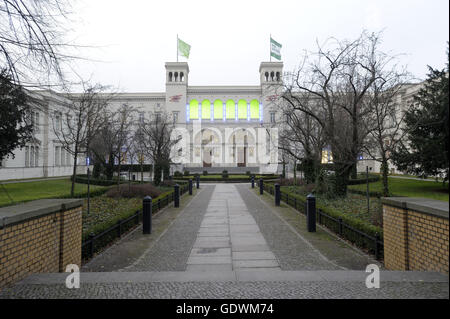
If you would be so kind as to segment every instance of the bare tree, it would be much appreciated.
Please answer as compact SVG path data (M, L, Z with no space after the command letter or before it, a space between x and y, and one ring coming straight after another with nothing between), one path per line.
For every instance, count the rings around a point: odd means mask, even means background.
M401 106L401 92L406 88L405 84L410 77L405 70L398 71L395 66L388 70L384 71L380 62L379 74L371 89L370 94L367 99L371 109L370 120L366 122L369 133L364 148L365 153L372 159L381 163L381 167L383 190L383 196L389 196L388 173L388 163L391 159L391 156L408 132L404 125L405 113ZM387 66L391 60L389 57L383 64Z
M154 182L157 186L161 181L161 172L164 171L168 173L171 162L170 154L173 146L174 146L181 140L172 136L173 131L175 127L174 123L170 116L167 112L161 112L159 113L150 113L148 119L144 120L144 122L141 126L143 137L143 142L147 155L152 161L154 165L155 178Z
M136 108L133 107L127 104L122 104L113 116L112 127L113 138L112 139L112 153L115 159L117 159L118 165L118 186L120 185L120 181L121 165L130 150L131 144L132 146L131 140L133 135L132 133L135 123L136 119L135 118Z
M294 161L294 166L296 166L297 161L301 163L307 183L311 183L315 181L316 172L321 160L321 152L325 145L325 141L321 126L317 124L315 120L310 116L299 111L293 110L290 106L282 105L281 107L285 120L282 124L282 129L280 133L280 141L279 148L288 154ZM286 88L286 94L292 94L291 89L288 85Z
M371 110L367 100L370 90L377 78L379 68L378 64L380 56L385 57L379 50L379 35L363 32L359 38L353 41L340 41L332 38L325 48L318 44L318 51L305 58L301 66L291 77L291 87L281 96L284 100L293 110L302 112L312 118L321 128L324 135L331 148L335 170L335 194L341 196L346 194L348 181L351 173L355 174L357 159L362 149L366 137L368 133L367 126L364 122Z
M67 24L70 7L69 1L59 0L0 0L0 64L7 66L13 76L13 80L17 83L21 82L24 85L31 84L32 81L41 76L49 77L55 75L61 79L63 75L61 67L61 62L72 58L69 54L65 53L66 49L75 45L64 42L63 37L67 30L63 27Z
M83 93L71 97L73 102L69 104L65 113L63 114L56 110L54 115L53 126L53 130L58 140L66 151L74 157L71 192L72 197L74 194L75 181L77 166L77 161L80 154L86 154L90 148L90 143L92 139L103 126L105 122L104 117L105 110L108 103L108 97L100 94L108 88L98 84L94 85L83 83Z

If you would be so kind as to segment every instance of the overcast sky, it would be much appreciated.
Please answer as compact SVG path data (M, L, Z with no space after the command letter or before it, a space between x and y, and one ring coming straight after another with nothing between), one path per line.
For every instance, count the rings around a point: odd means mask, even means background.
M73 5L73 32L69 37L79 44L96 46L97 48L79 50L80 55L95 61L76 61L73 68L85 78L92 77L92 81L115 86L124 92L165 92L165 62L176 61L176 35L192 46L189 60L180 57L178 61L188 61L190 69L189 85L259 85L258 67L261 61L269 61L269 35L283 45L281 52L285 71L292 71L298 64L304 50L310 51L316 49L316 41L322 42L332 36L341 39L355 39L363 29L373 32L384 30L382 50L401 55L400 62L408 66L408 70L419 79L425 78L427 64L437 68L445 68L447 43L449 36L449 0L303 0L289 1L285 0L257 1L240 0L212 1L183 0L179 1L117 0L77 0Z

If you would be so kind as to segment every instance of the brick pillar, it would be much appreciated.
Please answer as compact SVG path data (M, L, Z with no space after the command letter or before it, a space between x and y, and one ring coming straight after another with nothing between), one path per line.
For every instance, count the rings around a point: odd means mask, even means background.
M408 213L406 209L387 205L383 205L383 220L384 252L384 262L387 269L394 270L409 270L408 241Z

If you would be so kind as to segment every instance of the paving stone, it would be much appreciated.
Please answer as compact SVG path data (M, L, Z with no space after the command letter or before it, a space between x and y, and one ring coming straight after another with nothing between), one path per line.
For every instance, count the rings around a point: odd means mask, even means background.
M233 260L233 266L235 269L238 268L264 268L279 267L279 266L278 262L274 259L269 259L271 260Z
M276 258L272 251L252 251L240 252L236 251L235 253L234 251L232 256L233 260L255 260L262 259L269 260L271 259L276 260Z
M191 255L188 260L187 263L189 265L210 264L230 264L232 263L231 258L231 256L194 256Z

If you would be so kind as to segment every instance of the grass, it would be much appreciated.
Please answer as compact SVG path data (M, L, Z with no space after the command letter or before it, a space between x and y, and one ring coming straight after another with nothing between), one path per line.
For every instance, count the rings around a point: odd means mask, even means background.
M351 194L349 193L346 198L336 198L330 199L320 194L316 194L316 202L321 205L325 206L340 212L367 222L376 226L382 227L382 210L381 199L372 196L369 201L369 205L370 211L367 210L367 200L365 196L357 194ZM292 193L295 193L306 197L309 192L305 187L299 186L282 186L282 188Z
M391 196L400 197L422 197L444 201L449 201L449 194L448 183L444 184L441 182L435 182L414 180L394 178L389 178L389 189ZM369 191L374 192L382 192L382 182L379 181L369 184ZM366 191L366 185L362 184L360 185L355 185L349 186L349 189L353 189L361 191Z
M30 182L3 184L0 185L0 206L7 206L38 199L51 198L67 197L70 195L71 185L71 181L68 179L61 179L57 180L51 180ZM75 195L81 195L87 192L87 184L75 184ZM90 187L91 191L102 189L106 188L103 186L99 186L91 185Z

